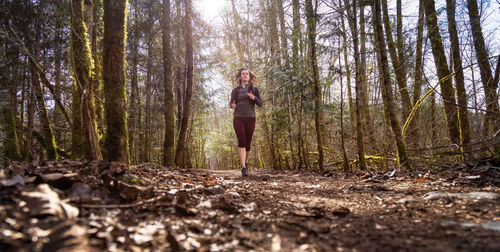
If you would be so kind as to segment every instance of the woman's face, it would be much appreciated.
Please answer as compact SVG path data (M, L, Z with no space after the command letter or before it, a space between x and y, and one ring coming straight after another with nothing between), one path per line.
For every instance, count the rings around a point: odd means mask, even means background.
M242 72L241 70L240 78L242 82L248 82L250 78L250 74L248 70L243 70Z

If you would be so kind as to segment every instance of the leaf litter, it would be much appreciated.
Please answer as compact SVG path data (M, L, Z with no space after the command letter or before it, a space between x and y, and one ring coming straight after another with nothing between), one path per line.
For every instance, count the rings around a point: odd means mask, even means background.
M317 172L278 171L254 170L249 177L241 178L238 171L224 170L217 171L172 169L150 164L133 165L129 170L118 163L65 161L43 163L38 166L14 162L0 164L0 251L254 251L392 251L396 250L417 251L500 251L500 233L499 174L495 167L487 166L471 169L437 169L420 173L395 170L389 172L359 171L346 173L341 171Z

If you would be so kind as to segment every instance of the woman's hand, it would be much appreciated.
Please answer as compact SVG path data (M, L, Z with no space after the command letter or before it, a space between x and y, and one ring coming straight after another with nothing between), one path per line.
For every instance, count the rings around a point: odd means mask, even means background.
M255 96L250 92L247 93L248 97L252 100L255 100Z
M232 104L231 103L231 108L234 109L235 109L236 105L236 103L234 100Z

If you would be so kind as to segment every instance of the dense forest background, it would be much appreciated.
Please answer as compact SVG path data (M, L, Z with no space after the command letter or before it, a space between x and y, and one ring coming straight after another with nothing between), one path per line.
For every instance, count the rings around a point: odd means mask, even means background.
M453 0L388 1L306 0L225 0L217 15L207 19L200 1L182 0L130 0L126 1L76 0L1 0L0 5L0 52L1 160L37 161L65 159L107 160L135 164L148 162L168 166L222 169L237 168L236 139L232 126L232 113L228 105L230 91L236 85L234 75L239 67L247 67L257 75L265 106L259 109L250 163L254 166L278 169L322 169L338 167L345 170L400 166L405 169L436 164L440 161L457 162L491 156L500 157L500 112L498 102L498 87L500 71L499 1Z

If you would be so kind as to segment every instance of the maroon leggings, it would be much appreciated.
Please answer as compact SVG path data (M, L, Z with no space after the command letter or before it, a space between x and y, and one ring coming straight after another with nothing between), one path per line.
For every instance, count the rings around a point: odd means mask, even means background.
M253 133L254 132L256 119L255 118L247 117L234 117L233 122L233 126L237 136L238 140L238 147L241 148L246 148L246 151L249 151L250 149Z

